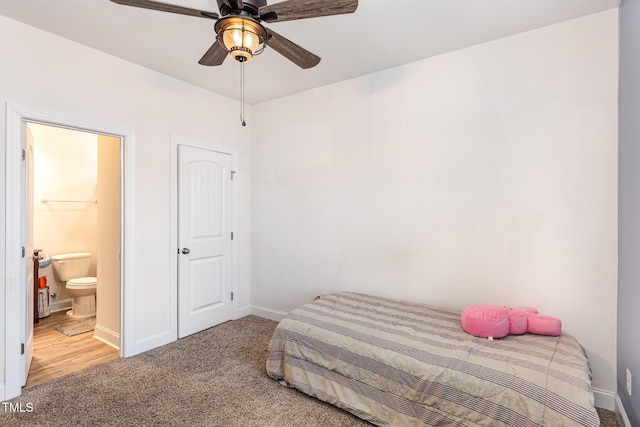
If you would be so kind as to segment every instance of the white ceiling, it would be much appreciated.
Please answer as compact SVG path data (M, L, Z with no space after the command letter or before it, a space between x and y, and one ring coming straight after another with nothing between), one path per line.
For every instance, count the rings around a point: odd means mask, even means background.
M312 69L302 70L269 48L245 65L245 101L253 104L378 71L443 53L612 8L618 7L620 0L361 0L355 14L264 24L322 58L320 64ZM213 20L118 5L108 0L0 0L0 14L157 71L230 98L239 99L240 64L229 58L219 67L201 67L197 62L214 41ZM201 10L218 12L216 0L166 0L171 3Z

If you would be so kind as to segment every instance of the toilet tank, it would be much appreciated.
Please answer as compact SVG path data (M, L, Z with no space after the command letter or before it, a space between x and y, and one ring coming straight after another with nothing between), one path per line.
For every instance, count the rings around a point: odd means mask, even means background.
M91 253L85 252L80 252L76 253L71 253L59 254L51 256L52 265L54 270L58 276L59 280L65 282L71 279L88 276L91 263Z

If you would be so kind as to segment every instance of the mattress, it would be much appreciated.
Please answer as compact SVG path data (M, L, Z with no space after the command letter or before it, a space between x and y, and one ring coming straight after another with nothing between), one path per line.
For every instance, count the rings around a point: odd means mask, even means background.
M494 340L473 337L462 330L459 310L388 299L355 293L342 292L325 296L290 312L278 325L270 342L266 366L269 376L316 398L335 405L377 425L386 426L599 426L599 418L594 407L590 367L584 350L576 339L567 333L554 337L527 334Z

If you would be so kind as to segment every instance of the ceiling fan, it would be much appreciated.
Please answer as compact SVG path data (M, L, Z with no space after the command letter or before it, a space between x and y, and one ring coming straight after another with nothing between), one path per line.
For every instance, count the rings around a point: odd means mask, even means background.
M279 22L342 14L353 13L358 5L358 0L288 0L269 5L266 0L217 0L219 13L198 10L151 0L110 0L118 4L215 20L216 40L199 61L200 65L213 66L221 65L228 54L240 62L247 62L255 55L261 53L265 46L270 47L303 69L312 68L320 62L319 57L270 29L262 25L263 21L268 23Z

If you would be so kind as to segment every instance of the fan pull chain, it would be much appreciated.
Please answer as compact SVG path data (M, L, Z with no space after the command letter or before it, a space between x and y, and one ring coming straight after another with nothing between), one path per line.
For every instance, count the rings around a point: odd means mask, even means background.
M244 109L245 103L244 96L244 62L246 61L240 61L241 69L240 85L241 87L241 115L240 113L241 122L242 126L246 126L246 123L244 119Z

